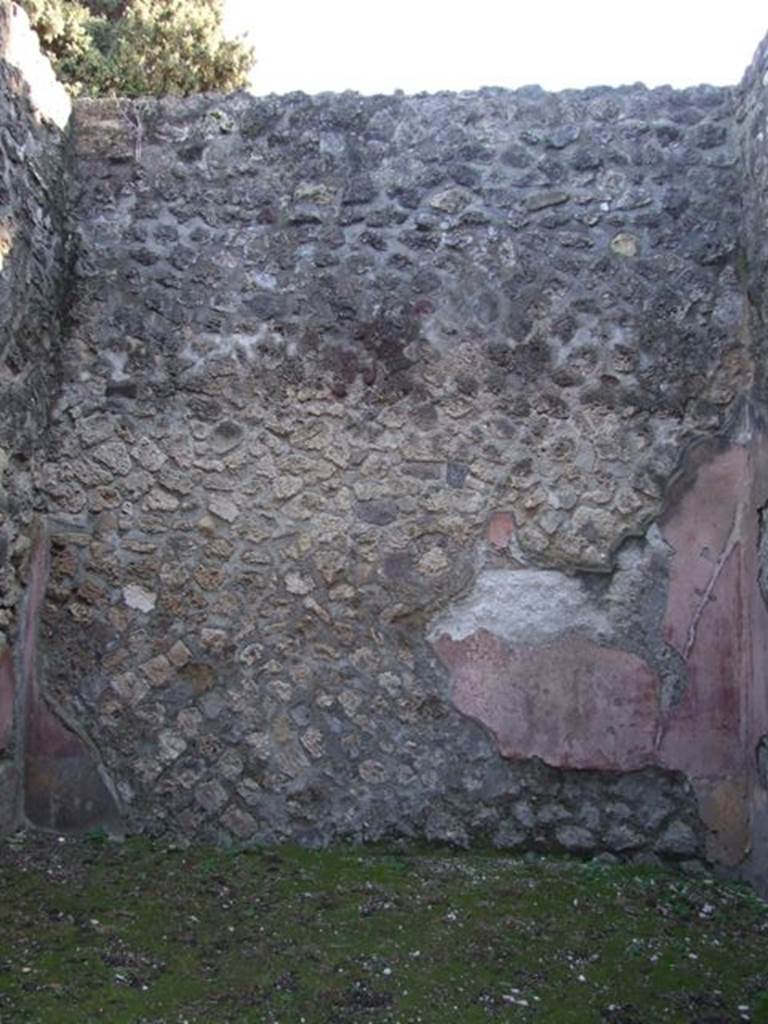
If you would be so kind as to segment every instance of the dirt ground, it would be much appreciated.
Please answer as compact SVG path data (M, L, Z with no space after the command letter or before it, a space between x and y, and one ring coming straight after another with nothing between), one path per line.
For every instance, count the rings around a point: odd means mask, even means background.
M0 1023L5 1024L194 1024L431 1024L520 1021L547 1024L619 1024L768 1022L768 906L745 888L648 868L439 850L352 848L312 851L286 847L245 851L182 847L136 838L117 844L98 834L83 839L19 834L0 842Z

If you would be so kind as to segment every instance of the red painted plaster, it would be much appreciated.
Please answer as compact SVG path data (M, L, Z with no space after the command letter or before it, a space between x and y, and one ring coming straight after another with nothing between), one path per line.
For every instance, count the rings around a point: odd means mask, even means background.
M685 658L689 682L682 703L672 710L665 725L661 753L664 763L702 779L749 772L756 742L768 727L768 689L765 684L768 618L758 585L758 533L757 510L766 500L766 444L758 440L747 446L734 446L698 467L694 485L664 519L661 532L672 549L664 635Z
M734 446L698 466L695 483L661 523L663 536L673 549L664 634L685 658L689 680L682 702L672 710L664 724L660 753L663 765L687 772L697 793L703 818L709 829L708 847L711 858L733 866L747 860L747 870L764 885L768 876L768 809L765 792L756 776L754 754L758 739L768 731L768 614L758 586L758 510L768 499L768 446L762 437L742 446Z
M743 771L748 754L745 750L742 723L745 679L740 671L741 661L739 646L745 639L744 604L741 585L740 545L736 545L721 566L717 580L698 616L696 637L687 657L687 686L682 701L670 711L663 725L663 735L659 753L661 762L694 777L718 777ZM674 598L670 591L670 605Z
M115 804L84 741L65 725L40 699L30 711L25 758L25 812L28 819L37 826L60 831L85 829L97 825L114 823L118 820Z
M743 503L749 492L750 455L746 448L733 446L698 468L694 485L667 515L662 524L662 535L673 551L669 572L668 603L663 627L665 639L685 656L689 653L699 611L707 602L707 594L723 560L727 558L734 543L738 543L743 522Z
M57 715L47 702L41 691L41 669L38 649L41 614L47 580L48 560L47 538L41 530L33 543L28 564L28 580L20 631L21 668L24 691L23 705L26 713L24 754L24 813L31 824L59 831L84 829L97 825L116 825L119 817L114 799L86 742Z
M768 443L759 437L716 451L702 444L690 454L687 469L691 482L659 523L670 551L667 607L661 637L680 653L686 668L686 684L681 703L662 713L657 680L648 665L634 655L569 632L543 644L512 644L482 628L458 641L443 633L433 641L436 653L449 670L455 707L491 729L502 755L512 758L537 757L556 767L629 770L652 764L686 773L696 791L702 817L709 830L708 849L713 859L733 865L746 861L749 872L764 883L768 873L768 796L757 779L753 755L759 739L768 732L768 614L758 586L758 509L768 501ZM513 524L508 513L496 513L489 522L485 537L496 547L506 544Z
M82 743L77 736L60 721L48 708L42 700L37 700L30 711L29 723L27 731L26 752L28 757L44 755L52 758L78 756L82 751Z
M487 726L495 735L502 755L512 758L538 758L560 767L630 770L654 763L654 745L657 723L657 680L642 660L625 651L604 647L579 636L566 637L541 647L510 646L493 634L482 630L458 642L443 634L435 643L436 652L452 673L453 701L458 709Z
M39 626L43 601L47 582L48 562L48 541L43 531L39 530L33 542L28 563L28 582L20 633L22 666L21 671L25 683L28 700L33 703L37 696L39 685L38 644Z
M11 654L10 648L6 648L0 655L0 752L7 748L12 735L13 727L15 684Z

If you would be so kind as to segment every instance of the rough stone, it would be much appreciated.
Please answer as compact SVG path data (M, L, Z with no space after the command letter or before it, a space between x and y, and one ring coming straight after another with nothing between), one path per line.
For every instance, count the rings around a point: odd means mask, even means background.
M691 857L700 852L700 845L695 834L689 826L682 822L676 821L669 824L659 838L655 846L657 852L665 855Z
M177 640L167 652L167 656L170 662L177 668L181 668L189 662L191 658L191 652L187 646L182 640Z
M127 448L122 442L112 441L97 446L92 452L92 457L116 473L124 476L131 472L132 466L131 458Z
M209 511L219 518L229 523L233 523L238 517L240 513L239 509L235 503L229 499L222 497L216 497L211 499L208 505Z
M44 823L54 794L73 823L113 813L110 778L139 826L240 840L414 834L462 844L482 835L507 848L649 851L689 861L705 856L749 874L767 876L768 822L761 741L768 733L766 615L759 584L766 483L764 429L768 162L765 44L739 88L441 94L415 97L212 97L75 104L71 143L31 109L23 73L0 60L0 90L12 130L0 132L0 192L7 197L0 272L0 631L21 676L0 689L1 748L14 758L34 707L40 745L26 770L25 802ZM209 138L206 161L185 161L168 137ZM87 723L88 732L68 734L62 722ZM76 261L63 240L78 238Z
M160 760L166 763L174 761L183 754L187 747L187 742L183 737L169 730L163 730L158 737L158 756Z
M222 815L222 822L225 827L239 839L244 841L251 837L257 829L257 821L252 815L235 807L231 807Z
M451 815L444 812L436 811L428 815L425 826L425 836L429 841L467 849L469 845L469 836L465 826L460 820Z
M301 478L296 476L285 475L277 478L274 482L273 487L275 497L280 500L287 500L300 492L303 486L303 482Z
M228 794L221 784L213 780L199 786L195 793L195 798L198 804L208 813L216 813L221 810L228 800Z
M142 665L142 670L149 679L153 686L159 687L167 683L174 676L174 669L168 659L163 655L158 655Z
M137 584L131 584L123 588L123 596L125 604L130 608L146 613L153 611L156 605L157 599L157 594Z
M605 835L605 843L609 848L620 852L631 849L635 849L644 845L647 839L638 831L627 825L615 825L608 829Z
M611 239L610 246L612 251L617 254L624 257L633 257L637 255L638 247L638 240L633 234L626 232L620 232Z
M570 197L568 193L560 190L548 190L529 196L526 201L526 208L531 211L536 211L568 202Z
M175 495L164 489L159 487L154 487L146 497L144 503L146 508L151 511L162 512L172 512L177 510L180 505L180 501Z
M309 578L294 572L287 575L285 579L285 587L289 594L301 596L308 594L314 587L313 581Z
M508 821L503 821L499 826L494 835L493 840L493 845L500 849L518 849L526 845L529 840L529 833L519 828L514 822Z
M594 850L598 844L594 835L586 829L576 826L562 826L557 828L555 833L557 841L562 847L570 852L579 853L584 853Z

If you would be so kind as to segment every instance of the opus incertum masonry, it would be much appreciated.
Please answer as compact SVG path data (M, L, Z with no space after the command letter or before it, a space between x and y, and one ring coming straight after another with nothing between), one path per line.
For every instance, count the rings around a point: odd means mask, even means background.
M768 885L768 678L764 510L768 497L766 309L767 48L763 45L738 88L594 88L553 94L536 89L414 96L203 96L179 101L77 101L66 129L48 119L39 70L24 75L21 14L0 3L5 60L0 66L0 572L0 823L61 830L105 826L249 843L416 837L462 845L486 839L504 850L561 850L706 861Z

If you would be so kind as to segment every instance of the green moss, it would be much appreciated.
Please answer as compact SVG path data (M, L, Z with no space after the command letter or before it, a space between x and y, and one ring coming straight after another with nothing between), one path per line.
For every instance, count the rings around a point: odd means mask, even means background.
M0 849L0 1020L66 1024L70 1022L236 1022L328 1024L371 1021L410 1024L453 1021L621 1022L768 1019L768 908L746 890L704 878L688 879L644 869L605 868L564 860L527 861L487 854L337 850L314 852L293 848L244 852L205 849L173 850L137 838L121 845L71 841Z

